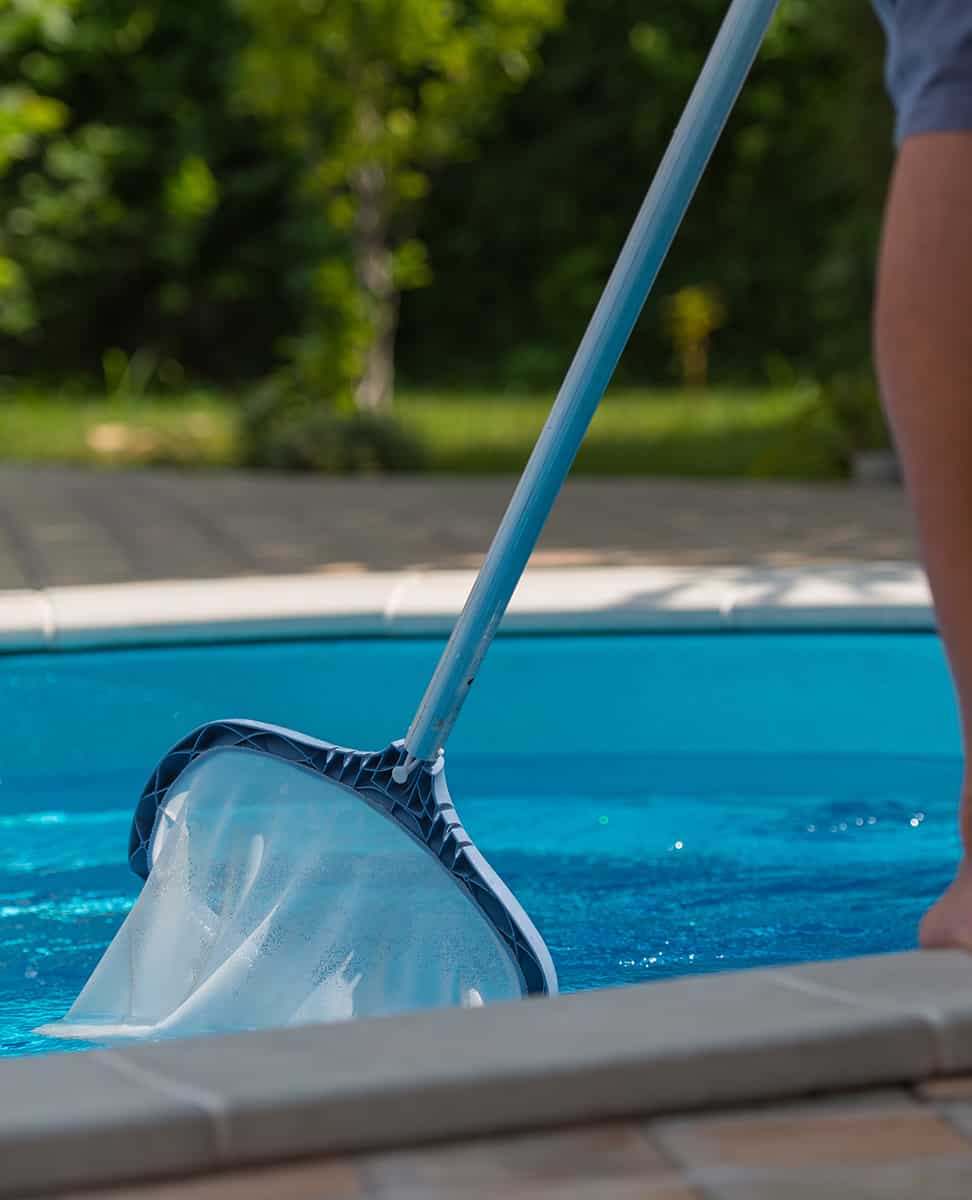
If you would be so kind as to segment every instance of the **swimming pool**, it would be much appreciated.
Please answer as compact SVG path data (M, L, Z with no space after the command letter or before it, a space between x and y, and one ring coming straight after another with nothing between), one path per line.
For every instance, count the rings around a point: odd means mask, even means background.
M467 828L540 926L567 990L769 963L852 955L911 947L920 910L945 886L958 851L953 812L960 778L958 730L940 644L932 634L712 634L503 637L492 650L449 749L449 784ZM73 1048L31 1035L34 1026L64 1013L138 893L125 862L128 825L145 776L166 748L196 724L220 716L253 716L355 746L377 746L402 733L441 647L440 640L379 638L7 656L3 660L0 802L0 1055Z

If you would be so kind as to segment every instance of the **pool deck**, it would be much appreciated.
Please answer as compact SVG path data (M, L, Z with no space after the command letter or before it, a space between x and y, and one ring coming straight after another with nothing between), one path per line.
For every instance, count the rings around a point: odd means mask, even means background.
M300 1162L289 1166L233 1171L199 1180L63 1195L63 1200L287 1200L562 1200L820 1200L824 1197L861 1200L967 1200L972 1172L972 1075L908 1088L884 1088L817 1100L740 1108L658 1120L632 1120L466 1141L442 1146Z
M0 590L239 576L475 567L486 549L514 485L513 478L408 477L347 479L237 472L124 471L2 466L0 470ZM896 487L580 478L568 481L541 540L534 566L610 566L643 565L775 567L913 561L917 555L903 493Z
M57 1196L67 1200L302 1200L309 1198L521 1200L797 1200L824 1197L945 1200L972 1195L972 959L960 953L914 953L699 977L492 1007L0 1062L0 1197ZM444 633L455 619L513 480L350 480L0 467L0 651L58 650L213 639ZM894 488L579 479L568 484L522 584L503 629L517 631L852 629L933 629L934 619L902 495Z

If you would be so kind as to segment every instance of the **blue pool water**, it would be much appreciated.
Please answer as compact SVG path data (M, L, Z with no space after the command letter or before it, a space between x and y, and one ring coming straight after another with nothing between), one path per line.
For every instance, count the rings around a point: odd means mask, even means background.
M960 773L958 732L940 644L931 635L814 635L505 638L494 647L447 756L451 789L467 828L541 928L566 990L646 981L685 973L903 949L913 945L917 917L948 881L959 849L953 823ZM64 1014L137 895L139 884L124 865L128 826L145 775L168 746L197 723L220 716L254 716L351 745L377 747L402 733L441 646L433 639L289 643L5 657L0 664L0 1056L69 1048L32 1035L34 1026Z

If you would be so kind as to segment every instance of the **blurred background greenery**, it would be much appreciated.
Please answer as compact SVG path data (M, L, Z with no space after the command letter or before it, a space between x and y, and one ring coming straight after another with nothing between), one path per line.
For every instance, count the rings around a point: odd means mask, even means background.
M221 466L245 463L286 469L512 471L522 466L717 28L726 0L234 0L191 5L155 0L0 0L0 459ZM855 451L887 445L869 365L869 312L875 252L891 155L891 112L882 87L883 40L867 0L785 1L581 455L579 471L824 478L848 474Z

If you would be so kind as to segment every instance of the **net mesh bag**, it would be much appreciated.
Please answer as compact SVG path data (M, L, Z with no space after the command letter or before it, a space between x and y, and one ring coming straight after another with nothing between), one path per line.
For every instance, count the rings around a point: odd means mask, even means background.
M200 757L182 772L158 812L148 851L151 869L141 895L66 1017L42 1029L50 1035L99 1041L233 1031L342 1020L448 1005L472 1006L522 996L523 982L512 958L481 911L432 854L392 820L351 789L282 759L240 750L218 750Z

